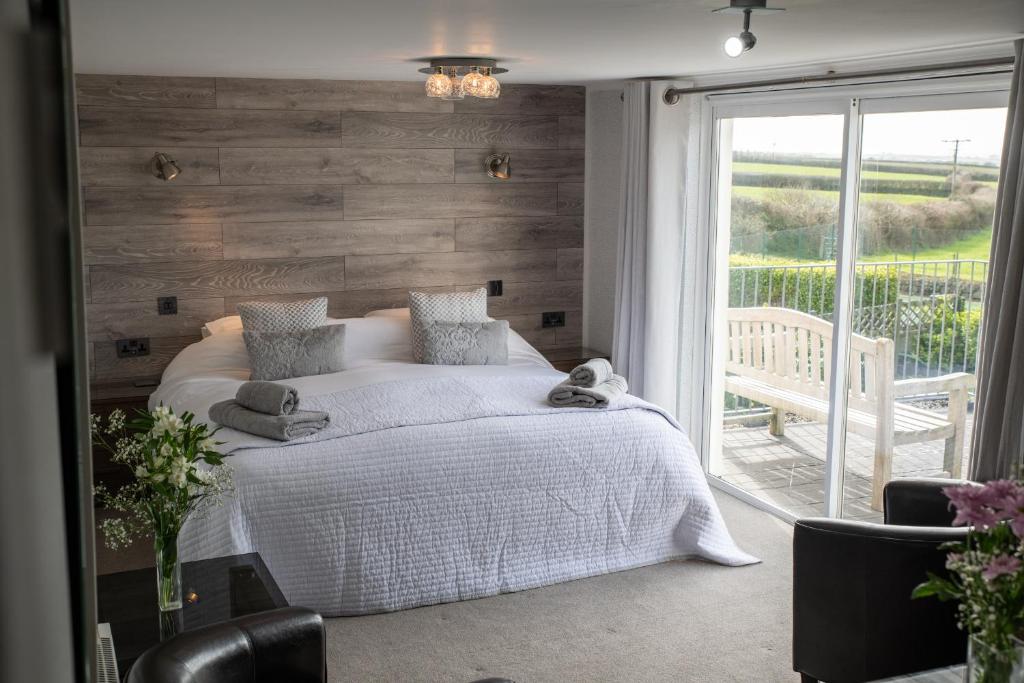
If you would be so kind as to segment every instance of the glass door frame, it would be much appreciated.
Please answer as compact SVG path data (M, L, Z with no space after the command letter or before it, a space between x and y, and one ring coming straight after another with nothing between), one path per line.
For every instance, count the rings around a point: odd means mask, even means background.
M837 234L836 279L829 395L830 399L825 460L825 500L822 515L840 517L843 500L850 340L852 329L857 242L862 130L864 114L997 107L1006 107L1010 82L1003 73L968 77L948 77L914 81L801 88L784 91L710 94L702 101L706 146L702 151L699 170L707 203L701 213L709 237L707 258L710 264L705 332L706 363L702 413L704 428L699 448L701 464L711 485L789 521L796 520L793 514L711 474L711 455L721 453L722 400L724 396L724 354L715 341L725 334L725 310L728 305L728 287L719 287L717 279L728 274L728 240L720 239L719 226L729 221L728 202L719 202L721 188L731 181L731 155L723 160L722 149L731 149L731 119L749 117L824 115L844 116Z

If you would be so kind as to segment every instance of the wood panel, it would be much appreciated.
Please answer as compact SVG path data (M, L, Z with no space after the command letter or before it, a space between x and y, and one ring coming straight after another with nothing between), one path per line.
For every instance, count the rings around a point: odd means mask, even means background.
M284 185L280 186L220 186L140 188L87 188L84 193L85 217L89 225L124 225L138 223L162 224L179 223L208 223L256 221L336 220L344 219L344 198L341 186L317 186Z
M183 348L200 340L199 334L193 336L175 337L155 337L150 339L150 354L143 357L117 358L115 342L97 342L93 343L94 371L95 379L102 381L159 377L165 367Z
M220 151L220 181L228 185L257 185L305 184L428 183L451 182L454 172L452 150L418 149L273 148L227 148Z
M370 185L349 186L345 187L345 217L349 219L384 218L423 218L502 216L533 216L554 215L556 211L556 186L552 184L524 184L515 185L458 184Z
M223 257L222 244L222 232L220 224L178 224L167 225L85 226L84 231L84 256L86 264L125 264L158 261L185 260L219 260Z
M492 315L510 318L532 342L548 350L581 337L585 89L577 86L505 84L500 99L450 102L424 97L422 80L394 82L85 75L77 77L85 231L87 318L92 375L102 386L131 386L134 379L156 377L182 346L198 339L201 323L234 312L240 300L299 300L323 294L333 317L358 317L371 310L407 306L409 290L442 291L473 289L493 279L503 280L503 296L488 297ZM140 359L117 359L112 339L150 337L153 353ZM513 177L507 182L487 177L482 159L498 151L512 154ZM149 162L157 151L173 157L183 172L171 182L152 176ZM566 311L565 328L540 328L543 311ZM178 296L178 315L157 315L157 297Z
M78 105L84 106L155 107L176 107L211 108L215 106L215 84L213 78L150 76L115 76L86 74L75 76Z
M218 150L214 148L192 148L164 147L157 150L150 147L83 147L79 156L81 184L85 187L106 186L167 186L168 182L154 175L151 170L151 162L157 151L167 154L182 171L173 181L175 185L215 185L220 183Z
M580 280L572 282L503 282L503 295L488 298L488 312L495 317L502 317L547 311L581 311L583 304L583 284Z
M457 252L431 254L363 256L346 257L346 280L349 289L385 289L466 284L471 284L498 279L514 282L549 281L555 279L555 252L551 250L523 251Z
M379 112L423 112L450 113L454 110L452 102L425 97L422 82L370 81L217 78L217 106L221 108L344 111Z
M224 298L207 298L203 299L182 299L178 301L178 313L174 315L159 315L155 300L144 301L89 304L87 308L87 331L89 340L97 342L139 337L167 337L192 336L207 322L223 316Z
M336 256L363 254L424 253L430 252L453 251L455 246L455 229L453 219L402 219L396 220L366 220L323 222L279 222L227 224L223 225L224 259L257 259L279 257Z
M353 113L342 114L343 140L344 147L411 148L544 148L559 147L558 118L553 116L515 116L476 114Z
M477 251L519 249L564 248L583 247L583 222L581 217L569 216L553 216L549 217L484 217L455 219L455 248L460 251Z
M557 210L559 215L583 215L585 210L584 199L584 183L559 183L558 186Z
M585 118L582 116L561 116L558 120L559 147L564 148L576 148L581 149L585 147Z
M510 152L511 178L504 180L495 179L488 176L485 161L491 150L460 150L455 150L455 180L459 183L479 183L484 182L497 183L542 182L583 182L585 167L583 150L568 149L564 150L559 149L543 150L538 149L516 150Z
M525 114L532 115L584 115L586 103L586 89L580 86L512 84L503 84L499 98L493 100L470 98L455 102L454 111L458 113Z
M338 146L341 132L340 114L327 112L202 109L79 107L80 143L84 146L170 146L221 147L281 147Z
M559 280L582 280L583 276L583 248L557 249L557 276Z
M183 298L203 298L269 294L279 294L341 290L345 288L345 265L343 256L301 259L267 259L240 261L222 261L109 265L90 267L92 302L141 301L153 300L157 297L174 295Z

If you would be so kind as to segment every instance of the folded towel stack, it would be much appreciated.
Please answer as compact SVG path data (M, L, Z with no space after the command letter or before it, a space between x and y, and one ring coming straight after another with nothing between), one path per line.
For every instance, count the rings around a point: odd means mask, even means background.
M614 373L609 362L604 359L592 359L570 371L568 379L557 385L549 392L548 401L557 407L607 408L612 401L628 392L628 384L624 378Z
M286 385L262 381L245 382L239 389L235 398L215 403L209 410L210 419L226 427L280 441L286 441L312 435L328 426L330 422L329 416L326 412L298 410L299 398L296 390Z
M269 381L250 381L242 384L237 391L235 399L240 405L251 410L272 415L282 415L291 414L297 411L299 403L298 391L290 386Z

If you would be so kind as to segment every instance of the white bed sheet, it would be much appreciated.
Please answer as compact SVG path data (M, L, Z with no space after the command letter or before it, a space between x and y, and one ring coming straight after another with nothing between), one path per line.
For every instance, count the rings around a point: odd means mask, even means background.
M235 494L205 518L190 520L180 536L184 560L259 551L290 603L310 607L327 616L379 612L508 592L680 558L697 557L735 566L757 561L735 546L722 520L692 446L672 419L632 396L615 411L569 410L544 406L544 389L565 378L517 334L511 337L509 366L454 367L417 365L410 361L408 320L397 316L345 320L348 369L337 374L291 379L307 407L330 410L335 421L371 424L305 443L283 444L226 430L220 432L234 472ZM241 334L225 331L188 347L172 362L151 402L191 411L204 420L212 403L232 396L249 371Z

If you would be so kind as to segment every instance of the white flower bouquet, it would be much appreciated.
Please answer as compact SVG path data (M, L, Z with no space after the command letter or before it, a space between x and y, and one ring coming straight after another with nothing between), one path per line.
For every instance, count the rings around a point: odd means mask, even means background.
M122 411L114 410L104 423L98 416L92 415L91 429L94 443L107 449L113 462L126 465L134 472L135 480L112 493L100 484L94 493L101 504L121 514L100 523L106 545L112 549L122 548L148 532L153 533L157 562L158 597L160 609L164 611L181 608L180 564L177 549L178 535L186 519L219 503L223 494L231 490L230 469L216 449L221 443L214 440L216 429L210 431L205 423L196 423L191 412L178 416L169 407L161 406L150 412L139 411L139 416L128 423Z

